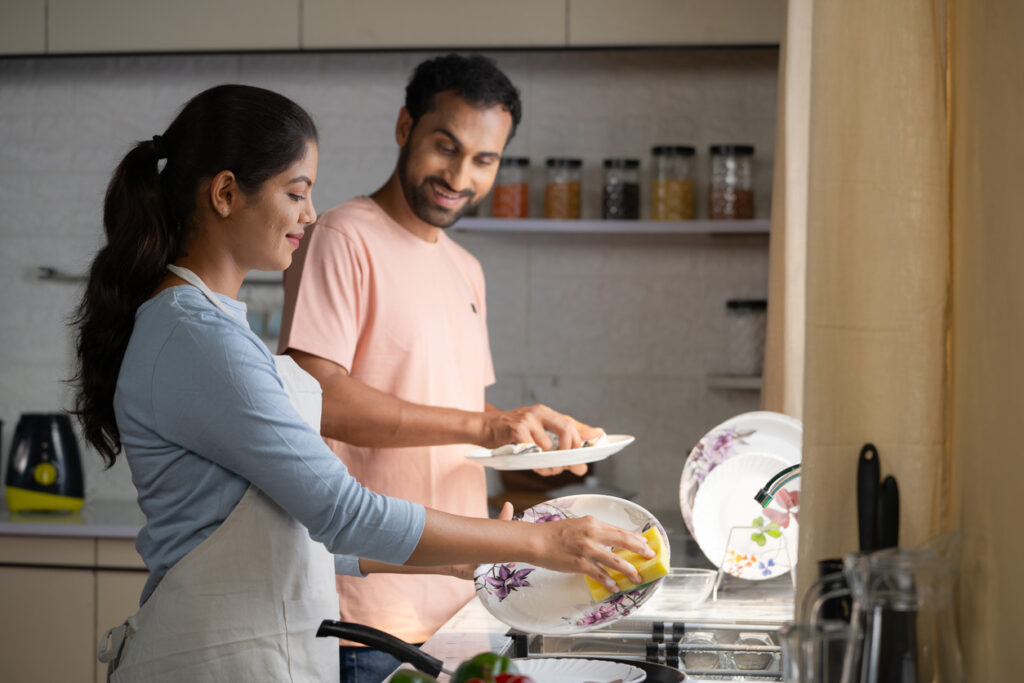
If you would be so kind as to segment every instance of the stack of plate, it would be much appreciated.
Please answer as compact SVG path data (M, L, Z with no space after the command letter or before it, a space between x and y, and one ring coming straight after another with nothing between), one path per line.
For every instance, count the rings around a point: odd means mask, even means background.
M680 507L686 525L708 560L731 575L760 581L787 573L796 562L799 514L799 476L782 487L764 509L754 497L777 473L801 461L802 426L800 421L779 413L760 411L735 416L710 430L691 451L685 463L680 483Z

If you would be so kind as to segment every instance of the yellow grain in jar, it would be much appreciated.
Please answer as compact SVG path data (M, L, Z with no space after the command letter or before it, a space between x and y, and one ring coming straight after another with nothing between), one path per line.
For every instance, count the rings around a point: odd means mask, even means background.
M547 182L545 188L545 218L552 219L579 219L581 215L581 191L580 172L582 160L574 158L548 158L546 162L547 168Z
M651 220L688 220L695 218L694 201L694 186L691 174L691 162L696 150L690 146L674 145L660 145L652 148L653 164L653 176L651 188Z

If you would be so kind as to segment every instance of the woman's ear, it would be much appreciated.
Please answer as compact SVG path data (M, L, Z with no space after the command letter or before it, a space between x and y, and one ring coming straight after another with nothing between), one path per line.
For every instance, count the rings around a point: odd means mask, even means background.
M209 198L213 211L222 218L229 217L238 200L239 188L233 172L225 170L220 172L210 181Z
M396 141L399 147L404 147L410 136L413 125L413 121L411 115L406 107L402 107L399 113L398 119L396 123L395 136Z

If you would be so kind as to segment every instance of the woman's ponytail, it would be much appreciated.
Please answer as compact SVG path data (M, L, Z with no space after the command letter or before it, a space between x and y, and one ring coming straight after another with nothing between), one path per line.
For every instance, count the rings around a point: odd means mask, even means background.
M104 221L107 243L96 256L89 271L87 285L75 319L78 330L76 349L79 365L76 413L83 425L85 437L99 452L108 466L112 465L120 448L120 438L114 414L113 399L121 363L133 329L136 310L153 292L163 277L166 265L174 258L180 246L180 228L169 224L174 220L162 195L157 142L139 142L122 160L108 185L104 205Z

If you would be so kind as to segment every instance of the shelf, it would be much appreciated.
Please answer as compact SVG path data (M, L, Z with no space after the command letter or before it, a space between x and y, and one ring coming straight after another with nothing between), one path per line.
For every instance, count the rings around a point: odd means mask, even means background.
M82 273L69 273L50 266L37 266L37 279L55 282L76 283L84 283L88 277ZM241 286L267 286L282 287L282 273L277 271L251 271L243 281Z
M519 219L495 218L488 217L476 218L467 217L462 219L453 226L453 230L471 232L585 233L592 234L655 234L668 235L769 234L770 219L739 220L698 220L676 221L624 220L594 220L590 219L570 220L542 219L537 218Z
M757 375L709 374L707 378L707 387L713 389L751 391L760 391L762 387L762 377Z

